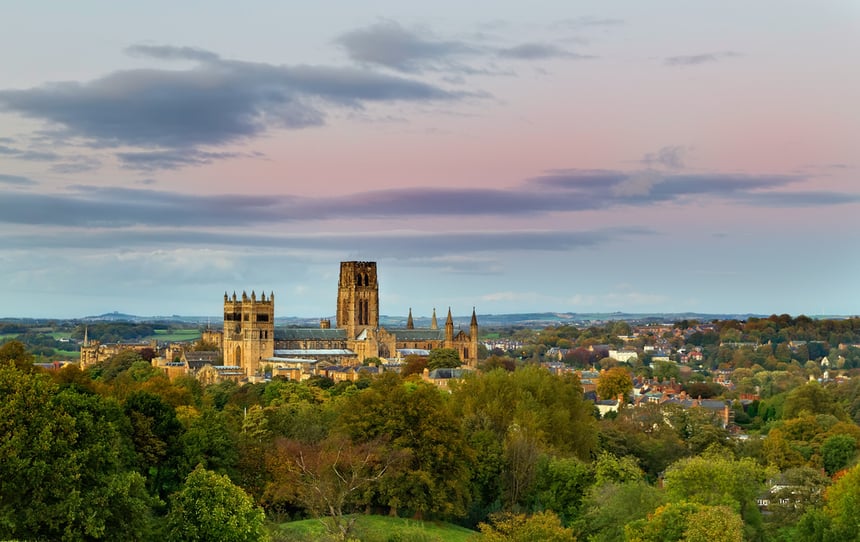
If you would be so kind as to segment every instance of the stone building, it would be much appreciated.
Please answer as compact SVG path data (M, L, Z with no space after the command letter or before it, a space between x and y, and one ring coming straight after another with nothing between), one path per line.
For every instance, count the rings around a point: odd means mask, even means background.
M231 299L225 292L224 299L224 323L222 339L223 366L241 366L248 377L259 373L262 360L274 357L274 293L267 298L263 292L258 300L256 294L253 290L249 297L244 291L239 299L234 291Z
M434 308L430 329L418 329L414 327L411 310L405 328L386 329L379 324L379 287L376 262L341 261L337 295L335 328L328 319L321 319L319 328L274 328L274 294L257 299L254 292L249 296L243 292L242 296L224 297L224 326L222 344L225 365L241 366L248 377L258 375L263 366L280 367L295 364L296 360L324 361L334 365L358 365L368 358L398 359L403 351L427 351L438 348L451 348L457 350L464 365L475 368L478 360L478 324L474 308L468 333L455 329L450 307L444 329L438 327Z

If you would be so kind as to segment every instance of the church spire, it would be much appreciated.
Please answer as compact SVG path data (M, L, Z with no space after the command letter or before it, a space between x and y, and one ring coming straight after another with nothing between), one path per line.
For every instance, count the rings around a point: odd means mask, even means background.
M411 308L410 306L409 310L406 328L411 330L414 329L414 323Z
M477 327L477 320L475 308L474 306L471 318L470 327Z
M430 329L434 330L438 329L438 326L435 308L434 306L432 313L432 317L430 327Z
M454 335L454 328L453 319L450 307L449 307L445 326L446 332L446 341L453 341Z

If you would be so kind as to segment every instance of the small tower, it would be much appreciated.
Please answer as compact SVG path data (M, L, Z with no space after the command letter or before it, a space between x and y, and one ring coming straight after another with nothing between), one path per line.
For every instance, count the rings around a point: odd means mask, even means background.
M430 329L434 330L438 330L438 326L435 308L434 306L432 313L432 317L431 320Z
M338 290L336 324L339 329L345 329L349 339L353 339L364 330L376 330L379 326L379 300L376 262L367 262L351 261L341 263Z
M410 306L406 325L406 329L413 330L414 328L414 323L411 308Z

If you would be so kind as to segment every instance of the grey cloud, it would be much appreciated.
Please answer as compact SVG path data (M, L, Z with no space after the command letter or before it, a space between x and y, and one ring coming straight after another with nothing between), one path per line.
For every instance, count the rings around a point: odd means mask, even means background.
M622 25L625 21L623 19L587 16L583 16L583 17L561 20L553 24L554 27L567 29L578 30L589 28L606 27L610 27Z
M717 52L691 55L672 56L664 58L664 64L671 66L691 66L715 62L729 58L743 56L739 53L730 51Z
M64 162L55 164L50 167L51 172L66 174L72 174L88 172L96 170L102 166L102 162L98 159L93 157L76 157Z
M55 232L43 234L29 232L4 236L0 245L8 249L41 246L48 248L89 249L104 249L120 246L131 248L140 247L241 247L247 249L256 249L351 252L364 250L374 253L376 257L420 257L424 258L453 253L494 253L512 250L545 251L567 251L598 246L615 240L654 234L650 230L637 228L610 228L580 231L473 231L450 233L437 233L411 232L407 233L363 232L340 234L293 235L288 234L264 235L169 229L72 231Z
M17 159L31 161L47 162L54 161L61 159L61 156L57 153L46 151L26 150L4 145L0 145L0 155L8 156Z
M818 191L800 191L798 192L758 193L743 194L739 199L746 204L765 207L788 208L799 208L827 206L860 202L860 194L852 194Z
M640 162L650 166L658 165L673 170L683 169L685 165L684 161L687 153L687 148L682 146L668 146L662 148L655 153L647 153Z
M370 26L348 32L337 38L336 42L344 48L350 58L358 62L378 65L405 72L415 72L449 62L452 58L476 53L478 48L461 41L436 39L431 36L425 36L418 32L408 30L395 21L381 21Z
M117 153L117 157L126 169L145 171L151 171L163 169L178 169L190 166L197 166L209 164L216 160L228 159L247 155L243 153L229 152L209 152L196 149L179 149L177 150L165 150Z
M512 74L493 65L490 61L494 58L513 60L542 60L556 58L576 59L595 58L590 56L574 53L554 44L529 42L503 47L489 45L478 40L473 43L460 40L441 40L424 31L407 29L395 21L382 21L375 24L348 32L337 38L336 42L344 48L351 59L360 63L383 66L397 71L416 73L427 71L441 71L456 74ZM480 67L467 63L485 61L486 67Z
M220 60L220 56L213 52L202 49L192 47L188 47L163 45L148 45L140 44L125 48L125 52L132 56L155 58L167 60L186 60L202 62L214 62Z
M329 197L255 196L187 194L141 188L111 188L79 186L64 194L42 194L11 192L0 199L0 223L78 227L130 227L139 226L240 228L263 224L288 224L295 221L312 221L364 219L407 219L411 217L482 216L538 216L550 213L606 209L628 206L642 207L669 202L722 200L746 205L789 206L833 205L857 201L858 195L833 192L791 192L785 188L805 178L785 175L670 174L654 170L627 172L593 170L561 170L530 180L513 189L408 188L372 191Z
M26 177L21 176L4 174L0 174L0 184L12 185L19 186L33 186L39 184L33 180Z
M65 136L83 138L95 146L127 145L150 148L187 148L203 145L223 145L256 136L275 126L297 129L325 123L325 104L358 108L367 102L416 101L449 101L476 95L448 91L428 83L356 69L319 66L281 66L219 59L213 54L205 61L185 70L140 69L115 72L91 81L52 83L24 90L0 90L0 109L61 126ZM137 46L134 51L164 56L201 59L203 51L168 47Z
M500 49L497 54L501 57L522 60L537 60L555 58L582 59L596 58L591 56L577 54L552 44L540 43L524 43L513 47Z

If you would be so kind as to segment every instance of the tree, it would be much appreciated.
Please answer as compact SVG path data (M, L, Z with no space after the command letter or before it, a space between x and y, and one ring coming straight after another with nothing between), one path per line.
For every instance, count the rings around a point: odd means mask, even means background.
M761 530L761 515L757 506L756 498L763 488L767 475L766 471L749 458L735 460L719 453L710 451L700 456L682 459L670 466L665 473L664 486L670 501L677 502L686 501L713 506L728 506L739 511L745 523L755 531Z
M232 483L228 477L206 470L201 465L189 474L180 490L170 497L170 510L166 518L167 542L254 542L268 540L263 512L243 490Z
M137 459L137 464L140 471L148 476L149 490L163 498L170 493L172 488L176 487L181 479L181 474L177 472L177 463L181 457L180 436L184 430L176 416L175 410L158 395L143 391L135 391L126 399L124 410L131 423L131 432Z
M536 510L548 510L557 514L564 524L568 525L579 516L583 496L588 487L592 485L594 479L592 470L585 463L573 458L545 458L539 464L531 496L532 508Z
M844 469L857 456L857 442L855 438L849 435L843 434L836 434L827 438L822 444L820 450L825 470L828 475L832 476L838 471Z
M783 408L783 417L787 419L801 416L803 414L831 414L844 421L847 417L843 408L837 401L833 393L828 389L813 381L794 389L787 394Z
M593 466L595 474L595 483L599 485L610 483L623 483L643 480L643 472L639 467L636 459L631 456L627 456L619 457L605 451L601 451L595 461Z
M400 508L411 510L415 515L434 514L445 516L463 516L466 512L468 499L470 469L472 454L466 443L460 422L453 414L446 403L447 396L430 384L402 379L395 373L384 373L366 389L346 398L339 406L339 415L336 428L356 443L374 442L384 438L391 453L404 454L409 458L382 480L374 498L378 504L387 505L393 514Z
M12 340L0 346L0 366L5 365L12 366L20 370L32 372L34 370L33 361L33 355L28 352L25 345L21 342L16 340Z
M593 542L617 542L623 540L625 525L645 517L665 502L664 492L640 480L623 483L609 482L592 486L583 498L583 514L578 524L583 539Z
M152 500L145 491L143 477L126 469L130 446L122 428L126 422L119 406L109 400L68 387L59 393L44 374L27 374L5 365L0 368L0 476L0 532L3 538L46 540L93 540L109 538L140 541L146 533Z
M211 408L205 408L200 414L196 410L187 422L186 430L179 436L179 445L181 449L181 458L178 463L179 472L189 472L200 463L205 468L224 474L231 474L238 461L236 440L228 428L224 414Z
M860 531L857 527L860 523L860 486L860 464L850 469L831 486L826 493L826 501L825 512L831 523L829 530L832 536L826 540L855 541L860 540Z
M325 441L311 445L280 438L275 444L275 452L272 456L273 485L287 486L294 491L297 501L312 515L321 520L329 534L336 539L345 541L351 538L356 517L347 515L361 500L369 486L374 485L388 473L391 467L406 458L405 454L389 453L378 441L355 444L342 437L331 437Z
M442 368L454 368L459 367L462 365L459 354L457 350L450 348L437 348L432 350L431 350L427 360L427 368L431 370Z
M576 539L572 530L563 526L559 518L551 512L539 512L529 516L522 514L502 513L490 515L490 523L479 523L481 535L479 539L476 535L474 539L483 542L532 542L536 541L549 542L575 542Z
M632 542L742 542L744 538L743 523L739 514L729 506L711 506L687 502L669 503L660 507L648 518L627 524L624 529L626 542Z
M615 399L622 397L625 402L633 388L633 382L627 367L618 366L601 372L597 385L597 392L599 397L603 399Z

